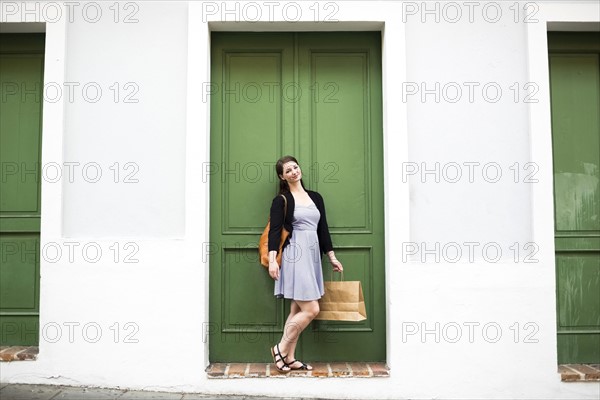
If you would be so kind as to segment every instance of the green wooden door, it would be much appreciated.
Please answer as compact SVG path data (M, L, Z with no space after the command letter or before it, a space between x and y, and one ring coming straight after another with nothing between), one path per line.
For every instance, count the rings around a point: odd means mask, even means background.
M600 363L600 132L600 36L596 34L562 34L549 34L554 170L555 231L557 292L558 363Z
M296 357L311 361L385 361L384 235L381 72L380 32L349 33L213 33L211 68L211 160L206 169L210 182L210 243L205 250L210 256L210 322L207 326L211 361L270 361L269 346L279 340L289 308L289 302L274 299L273 281L258 261L257 241L267 221L271 201L277 191L277 180L274 168L275 160L288 153L297 157L303 170L305 183L309 189L319 191L324 197L336 254L345 267L345 280L361 280L369 319L359 323L315 321L305 330L298 345ZM330 264L324 261L325 279L330 277Z
M39 304L39 249L40 215L40 162L41 140L44 34L1 34L0 39L0 228L0 313L1 345L34 345L38 344Z

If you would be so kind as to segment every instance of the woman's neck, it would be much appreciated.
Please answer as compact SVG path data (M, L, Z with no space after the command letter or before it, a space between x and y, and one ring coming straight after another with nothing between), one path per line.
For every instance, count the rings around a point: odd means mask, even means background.
M289 184L289 189L291 193L303 193L304 191L304 189L301 184L300 181L298 181L291 184Z

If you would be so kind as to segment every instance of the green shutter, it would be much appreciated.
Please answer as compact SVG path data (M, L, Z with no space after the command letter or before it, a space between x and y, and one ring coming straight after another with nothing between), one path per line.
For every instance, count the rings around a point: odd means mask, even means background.
M552 127L554 172L555 232L557 292L558 363L600 363L600 184L600 35L593 34L553 33L549 35L552 109Z
M41 185L40 164L41 140L44 34L1 34L0 39L0 123L0 251L0 313L1 345L34 345L38 344L39 304L39 272L40 190Z

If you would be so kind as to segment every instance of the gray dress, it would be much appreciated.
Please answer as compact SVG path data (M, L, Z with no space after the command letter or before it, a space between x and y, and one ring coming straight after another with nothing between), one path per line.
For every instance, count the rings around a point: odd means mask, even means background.
M320 212L312 202L309 206L295 204L294 217L292 223L293 229L289 244L283 250L281 266L279 279L275 281L274 295L281 298L305 301L318 300L323 296L324 292L323 276L321 262L321 257L317 232L317 228L320 217Z

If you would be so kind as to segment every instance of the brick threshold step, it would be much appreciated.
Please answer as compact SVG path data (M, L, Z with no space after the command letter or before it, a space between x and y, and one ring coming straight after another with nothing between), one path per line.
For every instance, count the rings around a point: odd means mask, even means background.
M363 378L376 377L389 377L390 373L389 369L384 363L364 362L336 362L328 363L320 362L310 363L313 368L311 371L301 370L294 370L287 373L280 372L274 367L273 363L212 363L206 368L207 376L214 379L241 378L257 378L275 377L279 378L292 377L311 377L315 378L338 377L359 377Z
M19 361L35 361L37 358L39 350L38 346L0 346L0 361L4 362Z
M275 377L388 377L390 373L389 368L383 363L338 363L312 363L313 371L292 371L286 374L278 372L271 363L213 363L206 368L207 376L211 378ZM593 382L600 381L600 364L563 364L558 366L558 372L561 376L561 382ZM0 346L0 361L4 362L23 361L36 361L39 350L38 346Z
M561 375L561 381L566 382L593 382L600 381L600 364L563 364L559 366L558 371Z

